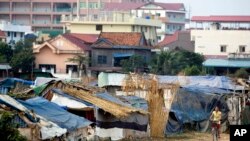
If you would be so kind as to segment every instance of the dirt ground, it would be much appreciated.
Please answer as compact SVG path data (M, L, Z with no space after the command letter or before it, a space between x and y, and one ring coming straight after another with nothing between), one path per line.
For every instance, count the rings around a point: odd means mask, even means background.
M204 133L196 132L192 131L191 133L191 131L189 132L183 133L171 136L172 137L161 138L155 139L157 138L138 139L132 139L134 141L213 141L211 133ZM229 138L229 134L225 133L222 133L221 136L221 138L219 138L219 141L227 141L231 140ZM130 141L131 139L124 139L126 140L121 140L124 141Z

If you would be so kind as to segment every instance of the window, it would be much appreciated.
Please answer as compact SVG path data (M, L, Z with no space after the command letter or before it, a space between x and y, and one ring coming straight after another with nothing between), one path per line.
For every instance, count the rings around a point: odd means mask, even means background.
M96 25L96 31L102 31L102 25Z
M167 29L170 29L170 25L167 25Z
M239 47L239 52L243 53L244 51L245 53L246 47L247 46L242 45L240 46Z
M23 33L20 33L20 37L23 38Z
M160 17L162 15L160 13L156 13L156 16Z
M8 37L10 37L10 32L6 33L8 34Z
M14 37L18 36L17 35L16 31L15 33L14 31Z
M157 39L160 40L161 40L161 36L157 36Z
M146 33L148 31L148 27L144 27Z
M94 19L98 19L98 15L94 15Z
M107 56L99 55L98 58L98 64L107 64Z
M132 32L135 32L135 26L132 26Z
M225 45L221 45L220 48L220 52L226 52L226 50L227 46Z

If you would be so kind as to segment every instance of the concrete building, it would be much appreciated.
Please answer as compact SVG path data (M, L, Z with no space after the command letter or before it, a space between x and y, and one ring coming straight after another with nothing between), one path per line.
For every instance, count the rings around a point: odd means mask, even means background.
M124 33L126 32L118 33L120 32L112 33L108 33L102 32L99 37L99 38L95 43L91 45L92 50L91 53L91 61L92 67L91 65L90 70L97 72L108 71L120 71L122 70L121 65L121 61L124 60L128 59L133 55L139 55L141 56L148 62L151 56L151 46L148 45L144 36L143 33Z
M165 51L172 50L184 50L192 52L194 52L194 43L195 42L191 41L190 31L177 31L172 35L166 35L163 41L158 44L157 47L161 50Z
M77 63L75 62L69 62L68 59L80 54L85 55L88 57L91 49L89 46L97 40L98 36L96 35L73 34L71 34L67 33L67 34L60 35L48 41L47 41L40 45L36 46L33 47L33 53L35 54L36 60L35 59L36 68L41 70L50 72L56 76L62 74L68 74L70 78L71 77L73 72L77 72Z
M109 11L128 11L130 12L137 17L140 17L150 19L160 19L162 22L161 27L157 27L157 34L158 42L161 42L164 38L166 34L172 34L176 32L177 31L183 30L185 29L185 25L186 19L185 17L186 11L183 3L166 3L151 2L147 3L108 3L104 6L104 10Z
M21 25L12 24L9 22L4 21L0 21L0 31L1 29L4 33L5 31L6 39L6 43L9 43L7 44L13 45L20 40L24 39L24 35L28 33L32 33L31 28L31 26Z
M105 3L116 2L121 2L128 1L133 3L138 2L149 2L154 0L0 0L0 20L8 21L14 24L28 25L32 26L32 30L37 31L43 29L62 29L62 25L60 22L61 14L77 16L77 3L80 2L79 7L80 8L79 12L79 16L85 16L88 14L98 13L99 9L101 9Z
M4 33L1 29L0 32L0 42L4 42L5 44L6 40L6 38L5 31Z
M206 58L230 58L230 54L242 54L243 57L245 53L246 54L250 54L250 16L196 16L191 19L192 21L191 40L194 41L195 47L195 52L205 55Z
M152 45L156 45L157 41L157 37L156 28L161 27L161 21L156 19L154 19L138 18L134 16L127 12L101 12L97 17L93 16L91 16L80 18L68 16L62 16L62 22L65 23L66 29L70 31L71 33L92 34L99 34L102 32L139 32L139 33L143 32L148 43Z

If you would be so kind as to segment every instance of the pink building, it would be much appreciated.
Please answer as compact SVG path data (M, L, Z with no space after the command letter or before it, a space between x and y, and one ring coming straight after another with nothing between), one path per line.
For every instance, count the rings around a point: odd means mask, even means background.
M62 24L60 23L61 15L68 15L77 16L77 3L80 2L79 6L80 8L80 16L86 16L87 13L96 14L103 7L105 3L116 2L149 2L154 0L0 0L0 20L3 20L11 22L15 24L31 25L33 30L35 31L43 29L62 29Z

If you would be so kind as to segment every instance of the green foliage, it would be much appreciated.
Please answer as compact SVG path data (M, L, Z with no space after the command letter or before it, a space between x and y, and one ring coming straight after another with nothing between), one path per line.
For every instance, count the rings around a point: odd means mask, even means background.
M0 42L0 63L9 63L13 55L13 49L12 51L11 47L9 47L6 43Z
M192 67L188 67L184 69L184 74L188 76L197 75L201 74L201 70L196 66L190 66Z
M179 73L186 68L192 66L197 66L197 67L200 71L202 68L202 62L204 61L204 57L201 55L196 53L185 51L169 51L165 52L161 52L160 54L155 55L151 61L151 72L154 73L162 75L175 75Z
M0 125L0 139L4 141L26 141L27 139L23 136L21 135L17 129L17 125L16 125L11 122L12 120L12 115L8 112L3 112L2 114L1 112Z
M249 75L247 71L245 70L247 69L242 68L240 69L239 69L236 71L234 76L238 78L243 78L248 79Z
M89 61L89 59L86 55L82 54L77 54L79 55L76 55L72 58L68 58L68 60L66 61L76 63L78 64L78 72L80 70L84 70L85 74L86 72L86 68Z
M121 65L124 72L134 72L134 71L139 69L142 68L147 65L145 61L142 56L138 55L133 55L128 59L121 60Z
M33 54L32 43L31 41L27 40L23 41L18 41L14 47L14 53L12 59L11 57L10 65L12 66L13 70L17 72L20 68L22 71L23 72L30 72L32 69L34 65L35 57Z

